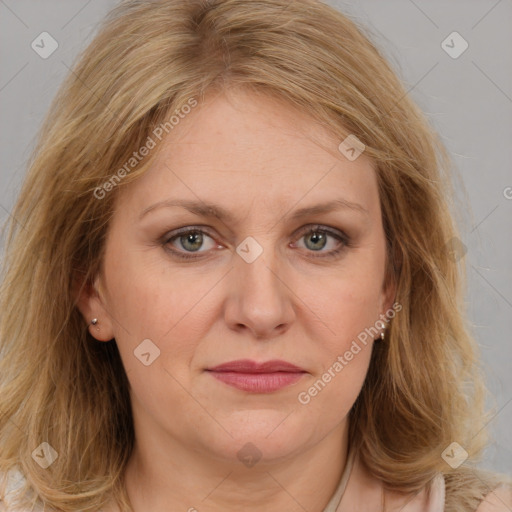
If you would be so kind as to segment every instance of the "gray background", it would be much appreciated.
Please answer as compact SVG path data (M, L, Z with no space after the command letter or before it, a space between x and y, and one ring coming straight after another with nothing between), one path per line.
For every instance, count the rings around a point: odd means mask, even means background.
M485 453L482 466L512 474L512 370L511 366L512 296L512 0L362 0L352 3L330 0L331 4L365 26L406 84L410 93L440 133L453 158L467 192L468 203L460 238L467 247L468 284L467 307L481 349L490 391L495 397L496 414L490 424L494 440ZM13 206L39 126L53 96L76 56L91 40L98 23L109 9L118 2L111 0L0 0L0 105L1 119L0 222L4 222ZM44 31L50 33L58 42L58 49L44 60L31 48L31 42ZM458 31L470 46L457 58L450 57L440 45L452 31ZM459 42L447 43L460 49Z

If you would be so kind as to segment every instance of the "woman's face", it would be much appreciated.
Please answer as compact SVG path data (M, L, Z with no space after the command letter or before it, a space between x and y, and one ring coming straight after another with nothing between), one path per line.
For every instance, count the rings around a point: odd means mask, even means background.
M394 289L384 289L385 241L375 172L364 153L353 161L336 148L342 141L333 138L311 119L276 100L246 92L230 91L228 95L211 96L182 119L166 137L164 149L144 176L121 191L108 234L103 271L96 284L100 297L90 296L80 306L88 321L97 316L100 323L90 331L98 340L116 339L130 385L137 438L152 438L170 444L221 460L233 460L247 452L266 461L285 459L309 449L333 431L346 425L345 418L360 392L368 367L375 333L364 336L365 329L379 327L381 317L393 304ZM197 211L208 204L227 214L220 218ZM278 365L253 366L275 360L295 365L299 371ZM336 202L332 209L299 213L304 208L322 207ZM216 366L243 360L254 364L232 363L222 371L211 371ZM192 232L178 234L183 227ZM327 152L315 140L332 150Z

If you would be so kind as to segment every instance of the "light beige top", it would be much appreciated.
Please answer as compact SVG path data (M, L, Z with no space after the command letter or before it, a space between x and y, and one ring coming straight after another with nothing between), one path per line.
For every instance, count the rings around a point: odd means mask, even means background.
M382 512L382 504L383 487L381 482L374 478L366 471L353 450L350 450L346 465L336 490L323 512L347 512L355 510L359 512ZM386 492L385 505L386 512L397 510L404 512L443 512L445 501L445 484L443 474L438 474L434 480L430 493L423 491L412 498L406 498L393 493ZM363 495L365 502L360 502Z
M323 512L443 512L445 508L445 481L443 476L440 472L434 479L429 492L425 489L415 495L407 496L388 491L384 492L383 483L371 475L368 470L353 451L348 456L346 465L339 483L332 497ZM504 484L490 491L474 512L512 512L512 488ZM385 507L383 511L382 501L383 493L385 497Z

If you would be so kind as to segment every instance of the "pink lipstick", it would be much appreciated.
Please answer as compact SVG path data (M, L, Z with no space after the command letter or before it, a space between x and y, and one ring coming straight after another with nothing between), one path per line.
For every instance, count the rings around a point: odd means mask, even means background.
M301 368L285 361L277 360L272 360L260 363L250 360L236 360L207 369L212 376L228 385L235 387L241 390L256 393L269 393L281 389L298 381L307 372Z

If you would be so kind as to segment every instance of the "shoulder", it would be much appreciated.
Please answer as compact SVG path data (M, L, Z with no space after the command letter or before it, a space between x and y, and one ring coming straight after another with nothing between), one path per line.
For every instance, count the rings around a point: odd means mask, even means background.
M2 492L0 495L0 512L41 512L42 510L38 505L25 508L16 505L20 497L20 493L26 485L26 480L23 474L17 469L12 469L5 473L0 473L0 488ZM26 495L27 500L32 499L28 492Z
M355 510L362 511L372 511L384 509L388 512L443 512L445 508L445 484L444 475L440 472L435 474L430 483L417 492L406 492L387 487L382 480L373 475L366 464L356 457L351 485L347 487L347 496L342 497L343 507L338 508L338 512ZM360 503L363 496L365 503Z
M438 473L434 478L430 486L424 488L419 492L412 494L413 495L387 491L386 506L386 510L393 512L443 512L445 509L445 481L442 474Z
M26 484L26 480L23 474L17 469L11 469L5 473L0 471L0 510L4 510L1 508L7 506L10 502L15 494Z
M504 484L495 488L494 490L487 494L485 498L478 507L476 512L510 512L512 509L512 487Z
M446 512L457 512L461 510L469 512L512 512L512 480L510 476L479 468L461 466L455 471L445 475L446 485Z

